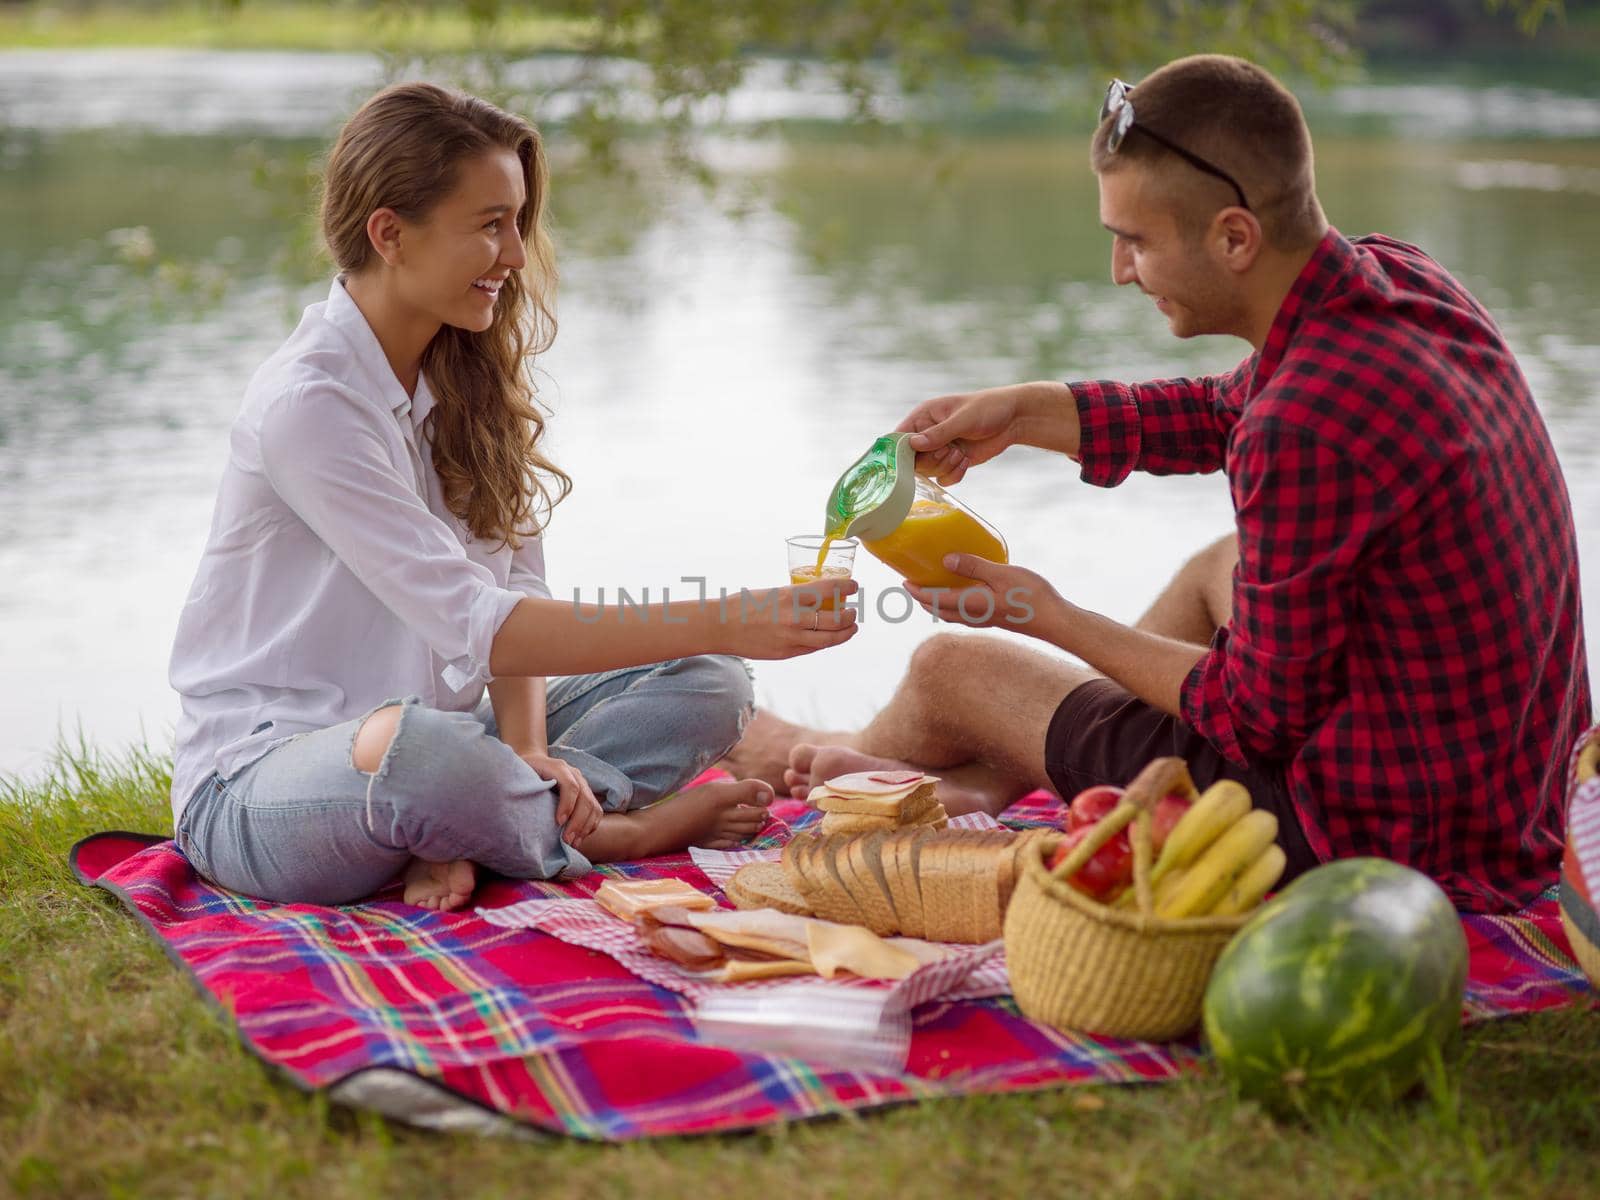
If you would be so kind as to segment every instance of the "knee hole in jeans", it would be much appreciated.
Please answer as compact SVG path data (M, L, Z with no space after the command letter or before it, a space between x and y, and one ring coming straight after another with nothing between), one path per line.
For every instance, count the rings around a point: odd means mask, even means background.
M378 709L365 720L354 737L351 749L351 761L356 770L373 776L379 772L384 758L393 742L404 706L392 705Z

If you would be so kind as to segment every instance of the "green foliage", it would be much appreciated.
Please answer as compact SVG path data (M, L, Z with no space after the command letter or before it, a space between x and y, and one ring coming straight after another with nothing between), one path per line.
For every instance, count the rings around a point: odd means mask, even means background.
M625 59L645 68L659 122L680 131L699 104L726 95L744 79L756 54L817 65L847 95L857 119L874 121L891 110L891 92L914 96L941 87L963 88L980 99L1001 67L1049 95L1063 95L1083 86L1080 68L1128 74L1180 55L1202 51L1239 53L1280 69L1327 78L1353 61L1342 35L1353 17L1350 0L1246 0L1236 3L1187 3L1175 0L797 0L781 3L715 0L552 0L536 7L542 15L565 17L584 30L576 49L591 62ZM588 93L584 107L592 132L613 135L620 106L613 86L600 85ZM469 0L489 45L497 23L530 7L506 0ZM604 135L592 143L604 150Z

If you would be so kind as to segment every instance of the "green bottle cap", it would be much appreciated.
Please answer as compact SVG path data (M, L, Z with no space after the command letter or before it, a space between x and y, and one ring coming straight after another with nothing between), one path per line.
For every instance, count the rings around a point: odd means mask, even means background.
M877 438L868 451L840 476L827 501L824 534L855 537L868 541L883 538L899 526L910 510L915 494L915 452L909 445L910 433L894 433Z

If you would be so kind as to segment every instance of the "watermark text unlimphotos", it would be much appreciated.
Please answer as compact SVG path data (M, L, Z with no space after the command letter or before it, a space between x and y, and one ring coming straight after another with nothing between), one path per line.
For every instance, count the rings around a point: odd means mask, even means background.
M796 615L821 611L822 598L813 592L779 587L761 590L720 588L714 595L708 588L706 577L684 576L679 580L694 590L679 599L696 601L701 608L716 607L719 621L740 623L777 618L784 603L791 604ZM611 596L603 585L593 600L585 601L579 588L573 588L572 601L578 621L595 625L611 615L643 622L658 620L667 625L687 624L688 618L680 611L674 615L671 587L661 586L657 600L648 585L634 591L618 585ZM867 622L870 614L887 624L900 624L912 619L922 607L906 588L895 586L870 595L866 587L839 599L838 608L855 610L858 624ZM965 589L939 587L924 589L936 608L944 597L953 596L962 621L981 625L996 618L997 596L990 589L977 586ZM1006 610L1000 620L1018 626L1029 624L1035 616L1028 588L1012 587L1004 595Z

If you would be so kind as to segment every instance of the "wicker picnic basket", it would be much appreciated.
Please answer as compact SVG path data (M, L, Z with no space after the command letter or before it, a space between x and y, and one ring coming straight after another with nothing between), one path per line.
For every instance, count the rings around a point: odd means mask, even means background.
M1052 872L1045 865L1063 839L1058 834L1039 838L1024 848L1021 874L1005 918L1004 940L1013 993L1023 1014L1052 1026L1108 1036L1158 1041L1176 1039L1196 1026L1212 968L1225 945L1251 915L1170 919L1155 916L1149 877L1152 864L1151 813L1159 800L1170 793L1196 799L1196 788L1181 757L1156 758L1129 785L1120 805ZM1117 909L1098 903L1066 882L1106 843L1132 821L1136 909Z

